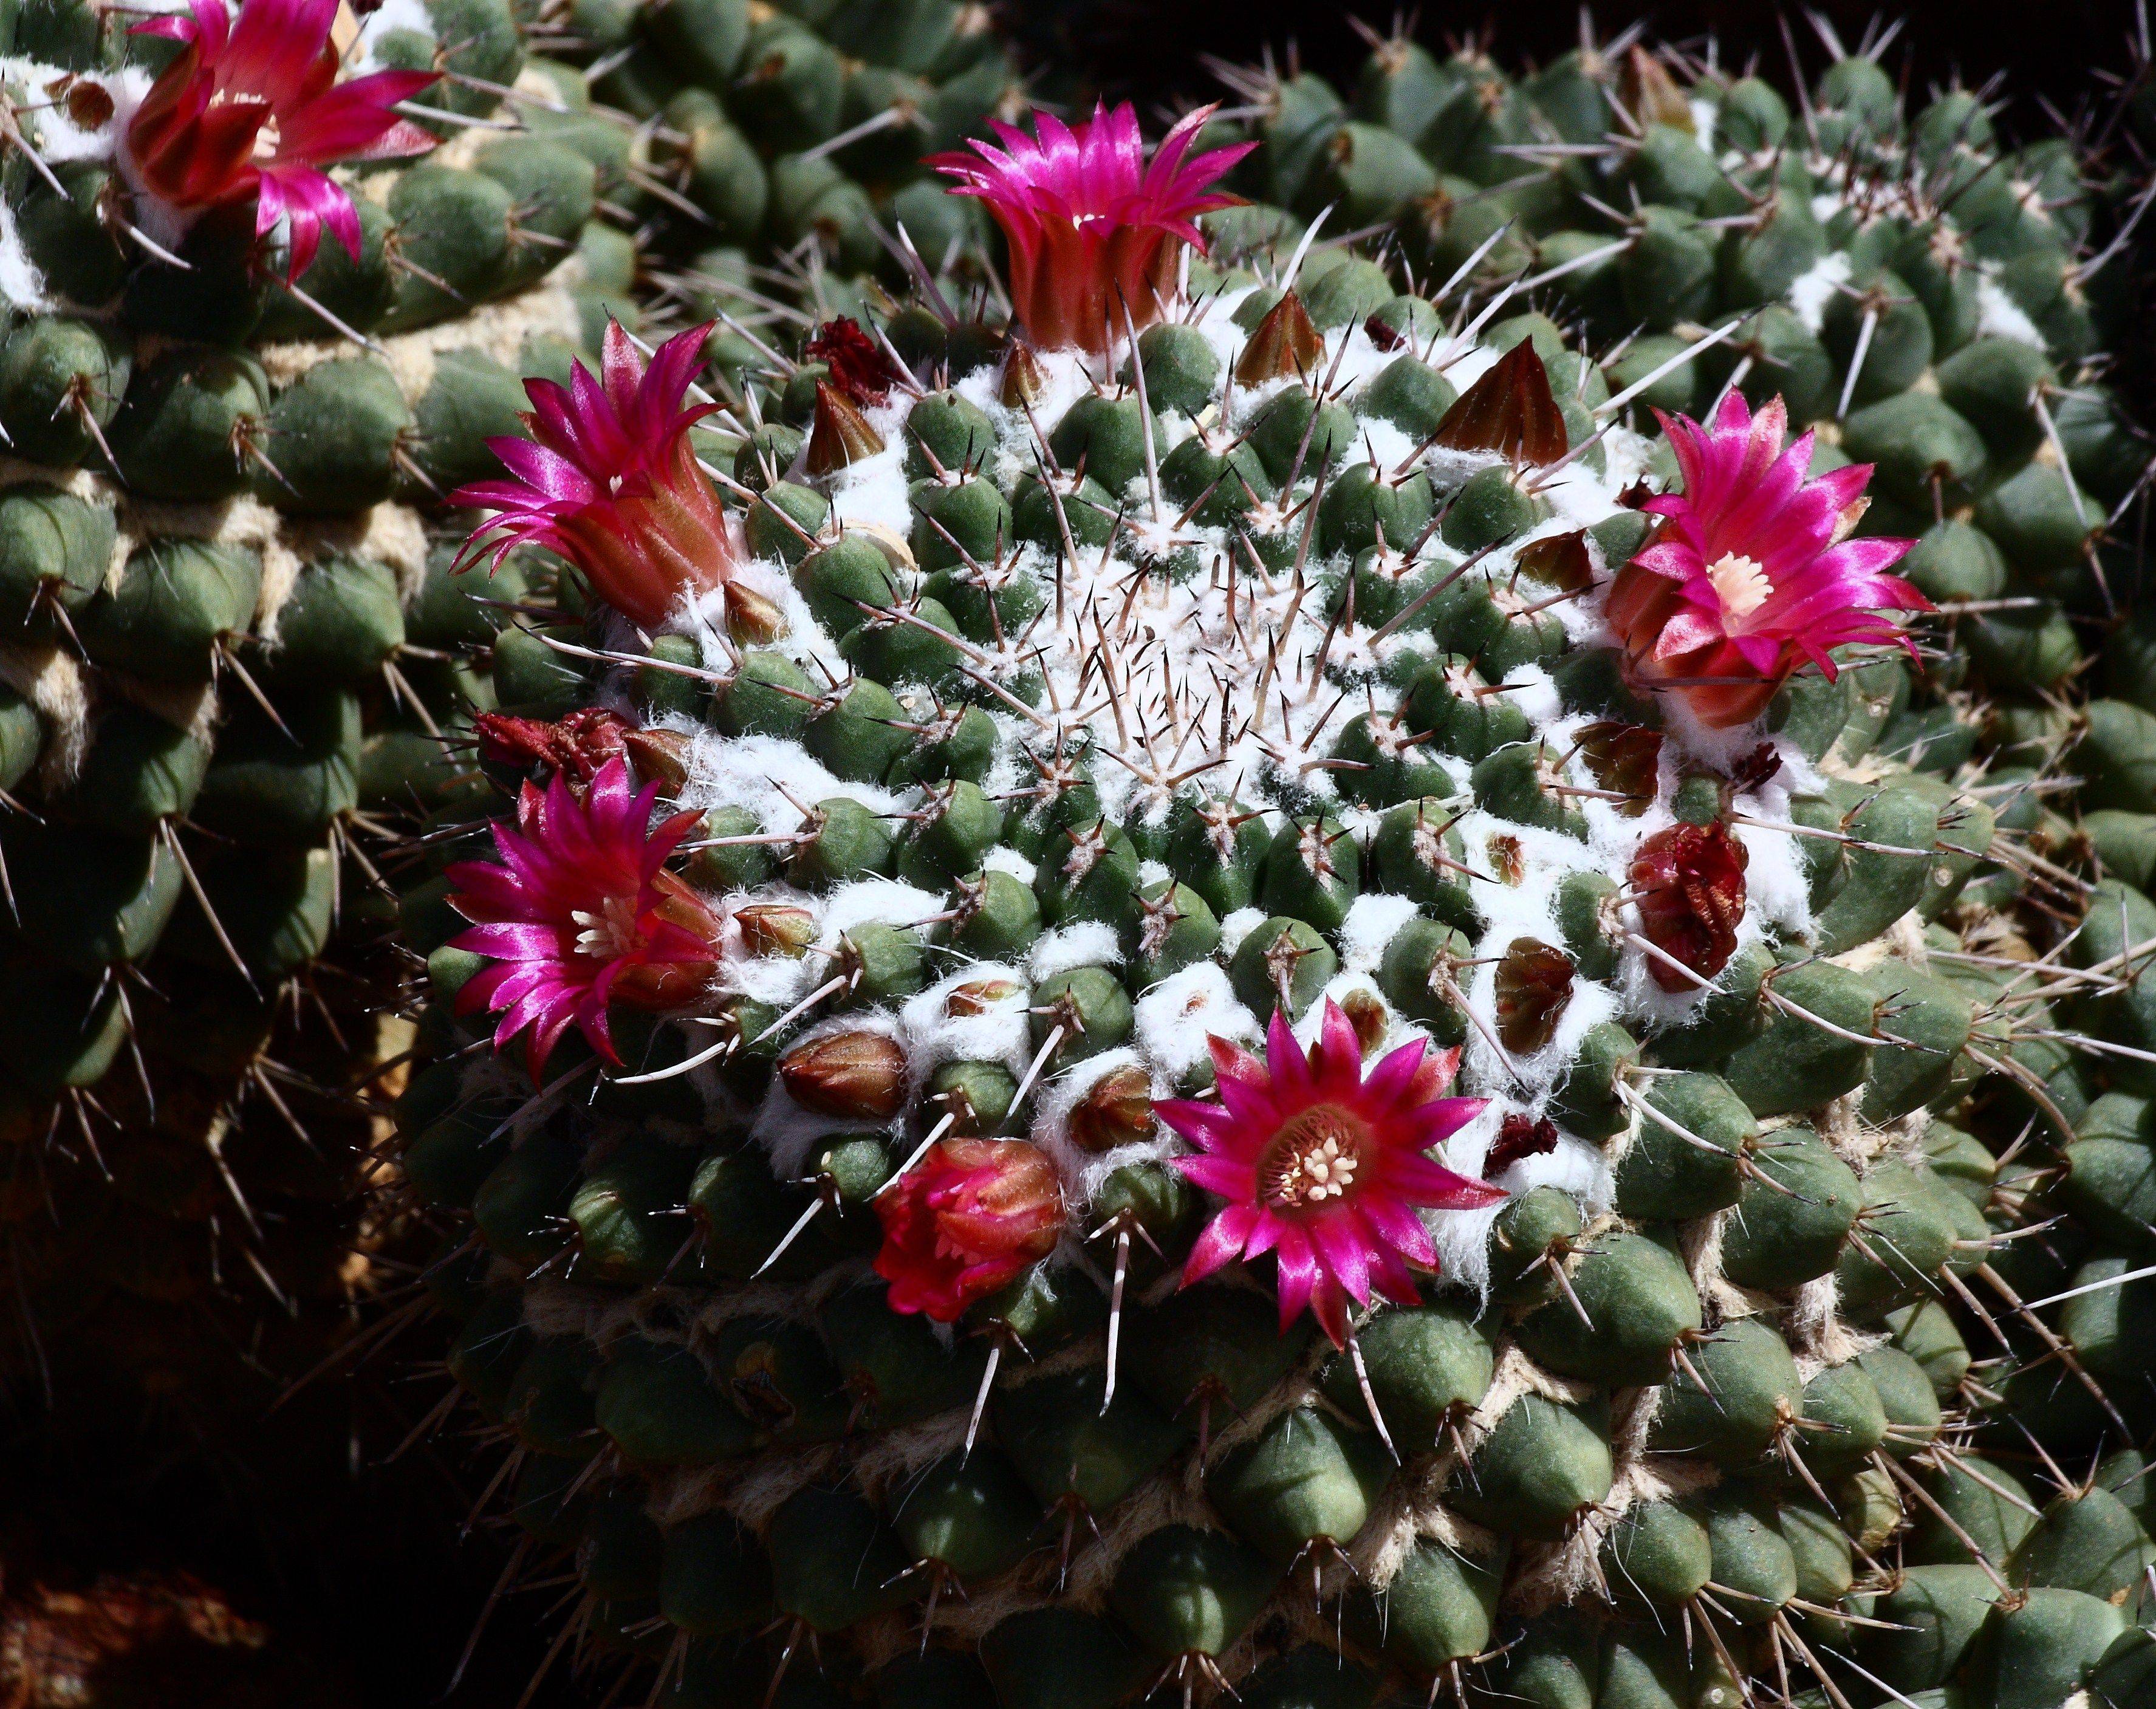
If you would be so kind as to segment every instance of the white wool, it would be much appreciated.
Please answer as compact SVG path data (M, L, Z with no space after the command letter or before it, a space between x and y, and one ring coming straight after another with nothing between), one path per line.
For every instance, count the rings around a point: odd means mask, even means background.
M947 911L945 896L898 880L870 877L839 885L828 894L823 911L819 942L826 947L834 946L841 936L861 925L873 923L906 927Z
M1141 887L1172 881L1174 875L1164 863L1153 860L1144 860L1140 861L1138 867L1138 881Z
M1350 906L1338 934L1343 968L1354 973L1371 973L1380 964L1384 952L1394 937L1419 914L1419 906L1410 897L1373 892L1359 895Z
M12 208L0 201L0 299L20 312L36 312L51 308L42 274L29 257L21 240Z
M1035 864L1007 844L999 844L988 850L983 858L983 870L1004 871L1029 887L1034 883L1037 874Z
M1025 975L1016 968L993 962L968 965L907 1001L901 1008L900 1018L911 1070L918 1084L946 1062L992 1061L1002 1063L1015 1075L1023 1074L1033 1055ZM1011 993L977 1013L951 1013L950 998L957 988L1000 978L1011 983Z
M1043 934L1029 950L1026 960L1027 974L1036 983L1079 967L1121 966L1123 957L1113 928L1100 921L1079 921Z
M1824 324L1825 311L1837 290L1849 280L1852 271L1851 258L1844 251L1829 251L1791 283L1787 295L1788 305L1809 330L1816 334ZM1830 206L1821 218L1830 218L1839 211L1839 198L1824 198Z
M1989 269L1979 275L1977 287L1979 311L1978 331L1980 335L2002 337L2041 349L2046 345L2042 334L2017 302L1999 284Z
M1548 726L1563 716L1560 693L1546 670L1538 665L1527 664L1515 668L1502 680L1510 701L1519 709L1537 730Z
M795 742L765 736L729 737L706 729L695 733L687 763L688 777L677 797L684 807L703 812L726 807L743 808L752 813L765 830L776 833L798 830L802 823L801 809L837 796L850 796L880 814L900 811L906 803L902 797L875 785L837 778Z
M1172 1085L1209 1059L1207 1039L1212 1035L1255 1046L1263 1037L1259 1019L1235 997L1227 973L1217 962L1198 962L1147 988L1134 1003L1134 1037L1143 1056Z
M912 521L910 505L910 485L905 471L904 401L896 400L891 404L868 411L870 424L886 442L883 451L850 464L833 478L829 493L835 521L847 526L870 525L889 528L902 537L909 534Z
M1232 911L1219 921L1222 932L1220 951L1224 957L1232 958L1246 937L1267 918L1265 910L1251 906Z

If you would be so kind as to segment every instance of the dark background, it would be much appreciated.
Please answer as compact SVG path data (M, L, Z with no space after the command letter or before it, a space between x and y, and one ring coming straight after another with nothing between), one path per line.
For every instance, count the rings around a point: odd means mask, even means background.
M439 1366L414 1371L390 1358L375 1380L342 1391L333 1383L237 1439L212 1440L156 1467L137 1460L122 1415L111 1419L122 1440L40 1443L33 1419L0 1414L0 1535L21 1527L87 1560L132 1557L138 1565L187 1567L214 1580L341 1689L290 1699L331 1709L355 1701L370 1709L511 1709L557 1630L556 1591L528 1592L497 1610L461 1689L444 1697L449 1675L503 1556L494 1540L458 1536L474 1465L494 1460L455 1433L386 1469L376 1464L440 1392ZM1045 92L1087 91L1137 101L1144 115L1223 96L1202 59L1253 62L1269 47L1349 89L1368 48L1348 21L1351 13L1385 31L1395 15L1383 0L1003 0L998 11L1020 36ZM1958 80L1974 87L2004 71L2002 128L2010 136L2052 129L2044 103L2070 117L2105 104L2104 74L2128 74L2138 23L2135 0L1918 0L1882 63L1917 91ZM1830 58L1799 6L1779 11L1764 0L1671 0L1651 7L1603 0L1592 9L1600 39L1645 17L1652 38L1698 47L1711 33L1726 66L1751 62L1785 90L1792 80L1780 20L1786 14L1808 83ZM1435 51L1475 36L1510 70L1553 58L1578 44L1579 13L1570 0L1428 0L1413 32ZM1876 9L1863 0L1819 0L1816 8L1855 49ZM592 1700L557 1667L530 1709L561 1709ZM271 1492L299 1487L322 1493L299 1503ZM146 1539L162 1539L166 1553L142 1559ZM429 1358L424 1332L411 1343L411 1358Z
M1322 73L1347 91L1367 49L1348 18L1389 32L1398 10L1383 0L1087 0L1071 5L1008 0L1001 8L1027 38L1036 60L1057 83L1074 70L1112 99L1131 98L1142 106L1222 94L1199 64L1202 55L1254 60L1268 44L1279 54L1292 42L1305 68ZM2034 98L2041 95L2066 114L2100 91L2097 74L2129 68L2128 38L2139 31L2135 0L1922 0L1884 15L1908 19L1881 62L1917 90L1959 79L1974 87L2003 69L2010 74L2008 128L2034 128L2045 121ZM1763 75L1786 86L1789 67L1779 21L1785 16L1810 80L1830 57L1804 14L1809 8L1830 21L1851 50L1882 8L1865 0L1816 0L1814 5L1774 6L1767 0L1671 0L1653 6L1602 0L1591 9L1601 39L1644 18L1654 38L1679 43L1718 39L1723 64L1742 65L1756 55ZM1430 0L1412 10L1414 37L1434 49L1478 35L1507 68L1552 59L1578 44L1579 8L1571 0Z

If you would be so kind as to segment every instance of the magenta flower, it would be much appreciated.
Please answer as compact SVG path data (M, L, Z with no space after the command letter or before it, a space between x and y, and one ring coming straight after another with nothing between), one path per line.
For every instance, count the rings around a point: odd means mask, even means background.
M432 149L437 139L420 127L395 115L393 106L437 80L436 72L384 70L338 84L339 56L329 37L338 0L245 0L235 26L224 0L192 0L191 13L159 16L134 26L134 33L177 39L184 49L153 84L127 125L126 151L138 188L173 209L188 213L256 198L255 233L261 237L290 218L287 279L297 279L314 259L325 225L357 259L362 236L351 195L323 171L331 162L409 156Z
M1079 346L1099 354L1107 351L1122 329L1124 303L1137 326L1155 321L1173 291L1179 244L1187 244L1204 253L1206 243L1194 222L1198 214L1237 203L1241 198L1208 189L1256 145L1245 142L1186 158L1191 144L1214 109L1199 109L1177 123L1147 162L1133 108L1127 102L1071 129L1046 112L1036 116L1037 141L1011 126L991 120L1004 149L974 139L972 155L957 151L932 157L927 163L957 182L953 193L983 198L1007 238L1010 294L1017 321L1029 338L1045 347Z
M497 1011L496 1050L528 1028L528 1062L535 1084L561 1034L573 1023L606 1061L620 1065L607 1021L609 1001L652 1012L678 1007L701 988L717 957L721 924L697 895L663 865L700 819L689 811L649 826L658 784L632 793L625 763L617 757L600 768L581 799L558 771L544 790L527 781L520 795L516 827L498 822L491 828L501 862L465 861L448 867L452 906L474 924L449 944L495 962L468 980L455 999L459 1014Z
M1743 396L1732 389L1710 430L1687 418L1661 418L1683 475L1683 491L1652 497L1642 508L1666 520L1652 542L1616 574L1605 611L1625 650L1630 675L1643 689L1681 693L1703 722L1718 727L1749 722L1805 659L1817 664L1830 680L1836 673L1829 649L1848 644L1909 640L1886 611L1928 611L1931 604L1907 581L1887 573L1912 547L1911 540L1850 537L1865 511L1871 464L1851 465L1807 480L1814 439L1809 432L1784 449L1788 411L1779 396L1753 416Z
M1281 1012L1270 1025L1265 1063L1219 1037L1209 1039L1220 1101L1163 1101L1155 1106L1161 1120L1202 1149L1174 1162L1192 1182L1229 1202L1197 1241L1183 1274L1186 1287L1239 1257L1246 1262L1275 1252L1282 1332L1307 1307L1337 1347L1346 1344L1348 1301L1367 1306L1373 1291L1404 1305L1418 1301L1412 1266L1434 1270L1438 1258L1420 1210L1479 1209L1503 1201L1504 1191L1450 1171L1424 1154L1478 1115L1485 1100L1437 1097L1457 1068L1456 1050L1429 1055L1421 1041L1393 1050L1364 1079L1360 1043L1347 1015L1328 998L1321 1039L1306 1055Z
M463 567L492 547L492 566L520 545L537 544L561 554L583 572L596 594L645 629L662 624L684 593L721 587L734 575L737 555L716 493L698 464L689 429L718 408L716 403L684 408L683 397L699 364L710 323L680 333L661 346L647 366L621 326L610 321L603 342L602 380L577 362L568 387L536 377L525 382L533 408L522 416L533 438L496 437L487 442L512 478L469 485L449 495L449 503L495 511L467 539Z

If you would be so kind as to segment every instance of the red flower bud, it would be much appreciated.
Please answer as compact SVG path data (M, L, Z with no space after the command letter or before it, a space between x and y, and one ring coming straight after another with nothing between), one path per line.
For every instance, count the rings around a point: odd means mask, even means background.
M947 1138L931 1147L919 1165L875 1200L886 1235L874 1269L890 1283L887 1303L896 1311L924 1313L937 1322L953 1322L973 1304L1002 1288L1055 1249L1065 1222L1056 1168L1043 1151L1024 1141Z

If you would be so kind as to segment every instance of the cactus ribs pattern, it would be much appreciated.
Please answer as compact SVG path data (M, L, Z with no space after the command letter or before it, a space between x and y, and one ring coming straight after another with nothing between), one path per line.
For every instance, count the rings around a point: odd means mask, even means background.
M399 1105L407 1183L446 1229L431 1295L459 1326L440 1418L479 1419L518 1539L502 1583L576 1584L558 1644L607 1691L685 1706L758 1700L1078 1709L1217 1697L1271 1706L1512 1697L1569 1709L1774 1700L2025 1709L2146 1689L2148 1363L2125 1327L2147 1247L2140 987L2156 906L2110 875L2145 824L2132 706L2071 714L2057 692L2137 580L2123 531L2142 459L2097 364L2128 249L2082 247L2135 192L2064 138L2008 152L1966 91L1908 113L1873 56L1843 53L1799 101L1676 54L1584 49L1528 78L1382 41L1351 100L1296 72L1229 71L1242 107L1183 137L1193 156L1257 140L1148 300L1069 328L1013 290L1016 329L954 310L982 269L960 246L904 242L911 300L853 295L833 247L814 325L726 323L699 443L739 536L725 597L686 585L655 626L573 597L496 644L495 693L525 734L485 753L501 786L596 790L586 744L602 723L634 778L701 820L672 868L722 926L710 983L670 1014L614 1009L615 1060L565 1034L538 1089L458 1024L460 993L490 974L447 903L484 820L447 803L414 852L403 915L428 969L420 1025L439 1054ZM1374 1099L1429 1193L1370 1192L1378 1116L1263 1101L1311 1075ZM1807 519L1751 551L1711 489L1727 444ZM1685 588L1681 672L1623 605ZM1318 1197L1373 1214L1358 1238L1286 1239ZM2062 819L2081 758L2112 820ZM1387 266L1329 232L1388 230Z
M452 654L498 623L452 583L440 495L490 466L485 436L515 427L518 370L562 372L606 322L598 300L628 286L629 239L594 218L629 148L569 67L527 65L508 8L459 0L376 15L342 55L323 4L212 1L159 19L90 4L38 5L0 25L0 94L10 118L0 221L0 850L9 901L0 937L10 997L0 1028L8 1186L0 1220L13 1301L6 1372L28 1399L76 1374L100 1397L133 1370L151 1408L220 1441L219 1412L266 1405L275 1383L233 1379L235 1347L297 1373L344 1325L381 1229L352 1197L371 1138L352 1083L409 1038L377 1014L395 975L369 947L390 911L372 854L388 822L464 769L444 743L485 683Z

